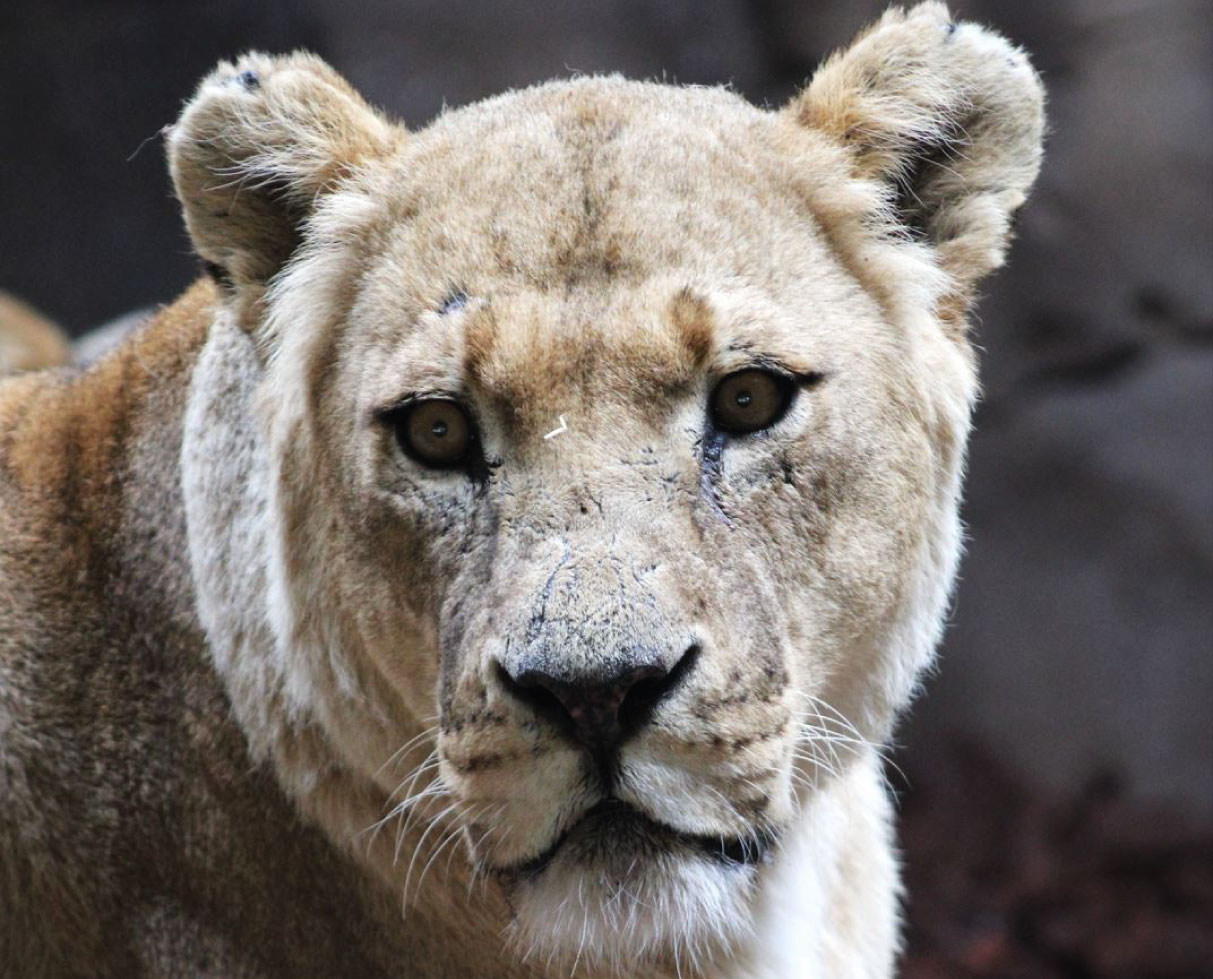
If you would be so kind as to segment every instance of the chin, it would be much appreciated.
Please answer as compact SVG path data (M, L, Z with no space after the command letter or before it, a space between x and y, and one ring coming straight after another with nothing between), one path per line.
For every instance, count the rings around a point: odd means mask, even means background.
M511 895L515 916L508 932L511 941L520 958L565 966L572 977L583 970L629 976L641 966L668 967L673 974L696 975L699 964L718 958L743 942L752 933L753 901L759 865L769 860L770 840L734 841L679 833L620 803L603 803L593 808L539 857L500 873Z

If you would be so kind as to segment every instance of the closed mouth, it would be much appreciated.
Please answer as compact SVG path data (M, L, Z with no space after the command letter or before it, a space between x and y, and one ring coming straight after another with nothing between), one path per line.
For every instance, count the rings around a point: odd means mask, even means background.
M769 862L774 839L769 833L759 832L746 838L691 834L683 832L653 819L621 799L607 798L586 811L580 819L569 827L543 852L523 862L499 869L500 873L519 879L531 879L540 875L567 844L577 842L586 847L609 847L623 839L643 839L649 846L670 849L680 846L697 852L726 866L741 867Z

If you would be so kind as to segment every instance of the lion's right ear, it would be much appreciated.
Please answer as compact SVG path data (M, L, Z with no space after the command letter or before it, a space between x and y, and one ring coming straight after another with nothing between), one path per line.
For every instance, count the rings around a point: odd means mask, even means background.
M264 283L282 267L299 243L302 228L319 199L361 165L391 152L405 132L370 108L345 80L317 57L302 53L277 57L252 52L235 63L221 63L202 83L167 136L170 171L192 241L199 255L236 287Z

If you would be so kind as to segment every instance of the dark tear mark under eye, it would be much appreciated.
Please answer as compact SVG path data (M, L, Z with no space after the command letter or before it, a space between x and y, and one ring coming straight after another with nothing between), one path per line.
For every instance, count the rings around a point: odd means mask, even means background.
M732 526L732 521L724 508L719 485L723 467L723 454L727 436L712 425L710 419L699 443L701 467L700 482L702 492L714 511L727 525Z
M723 454L730 438L745 439L755 437L765 437L765 430L747 435L733 436L716 428L709 413L703 434L698 443L701 469L700 481L701 489L705 498L723 521L731 527L734 523L724 507L720 491L720 482L723 471ZM759 356L755 358L750 365L739 370L758 369L782 375L795 385L798 393L800 389L816 387L827 378L827 373L816 371L793 371L775 360ZM785 483L794 484L796 473L785 455L780 462L780 472ZM792 407L789 401L788 410Z
M446 296L446 297L438 307L437 312L441 315L445 315L463 308L468 303L468 295L462 290L455 290Z

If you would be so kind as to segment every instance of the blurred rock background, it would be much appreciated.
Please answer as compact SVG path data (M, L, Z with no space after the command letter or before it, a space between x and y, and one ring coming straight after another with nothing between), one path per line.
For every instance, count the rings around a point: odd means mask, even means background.
M972 538L939 671L903 732L900 758L914 783L907 791L907 844L915 893L1007 895L983 879L994 871L957 862L950 886L927 879L950 849L930 849L930 830L974 807L974 853L1000 845L978 829L1001 826L1033 840L1038 854L1053 819L1073 833L1094 818L1103 830L1082 831L1088 850L1106 829L1100 806L1112 805L1121 823L1155 819L1123 813L1168 812L1161 846L1207 837L1213 824L1213 9L1206 0L968 0L952 9L961 16L994 25L1031 52L1050 92L1052 132L1039 190L1022 214L1010 265L987 286L978 331L987 393L977 416L965 517ZM885 6L872 0L302 0L251 4L243 0L9 0L0 8L0 286L26 298L78 333L138 306L170 301L197 271L170 195L157 133L218 58L249 48L311 48L336 66L372 100L417 128L447 105L456 106L510 87L576 72L618 71L688 83L730 83L750 98L777 106L827 54ZM929 955L952 945L955 974L1183 975L1126 958L1091 960L1049 951L1028 964L991 952L981 915L958 927L964 941L933 933L931 919L916 919L911 967L934 968ZM1182 892L1213 906L1213 868L1208 847L1184 858L1207 874ZM1004 931L1010 898L986 901ZM1004 823L978 823L982 811L1002 811ZM1123 915L1104 925L1125 934Z

